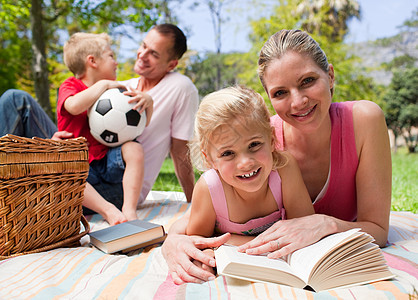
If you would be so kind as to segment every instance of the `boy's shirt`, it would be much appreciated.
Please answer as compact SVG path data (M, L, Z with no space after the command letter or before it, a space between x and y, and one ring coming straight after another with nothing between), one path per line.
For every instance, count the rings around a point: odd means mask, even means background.
M59 89L57 108L57 118L58 130L61 131L65 130L74 134L74 137L78 137L82 136L87 139L89 151L89 164L94 160L99 160L105 156L108 150L108 147L98 142L91 134L88 122L87 111L84 112L78 115L72 115L65 110L64 103L68 97L72 96L88 88L82 81L71 76L62 83Z

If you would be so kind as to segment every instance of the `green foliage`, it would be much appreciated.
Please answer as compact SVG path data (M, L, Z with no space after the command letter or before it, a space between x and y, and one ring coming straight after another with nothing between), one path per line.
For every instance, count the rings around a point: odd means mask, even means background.
M31 44L28 38L28 32L27 25L29 22L29 10L25 8L26 1L14 1L13 5L10 1L0 0L0 77L0 94L10 88L21 88L27 85L30 78Z
M400 70L394 73L389 89L383 99L385 102L385 116L389 128L393 130L395 136L402 135L404 138L410 152L415 152L417 147L417 139L416 135L413 135L412 128L418 126L418 68L412 67L404 70Z
M129 36L128 32L137 31L146 31L158 20L160 13L160 1L146 0L102 0L96 1L74 0L66 1L60 0L42 1L42 19L44 30L44 35L42 39L46 46L47 59L48 63L54 61L54 66L49 66L48 71L54 70L57 64L62 63L62 46L64 41L61 37L70 35L75 32L81 31L98 32L108 32L114 38L122 36ZM23 89L33 94L33 77L31 67L32 56L31 47L30 17L31 1L27 0L0 0L0 17L1 21L0 26L0 64L0 75L3 80L0 84L0 93L10 88L18 88ZM56 96L54 77L52 81L50 96L50 102L54 107Z
M320 3L316 1L290 0L286 1L280 0L278 5L273 8L271 16L262 18L251 22L252 32L250 38L253 44L252 49L248 55L258 57L257 53L272 34L282 29L301 29L306 31L316 40L327 55L329 61L334 67L336 78L334 101L343 101L361 99L368 99L373 100L377 98L372 79L364 75L366 71L359 66L359 58L349 54L348 47L342 42L347 30L346 22L353 17L358 17L359 13L357 1L347 1L346 6L340 7L338 11L331 1L324 1ZM246 71L238 76L242 82L259 92L264 96L267 96L263 92L256 73L257 65L257 61L254 59L243 59ZM341 19L334 20L335 12L341 12Z
M188 65L185 70L185 75L189 76L196 86L201 97L202 97L218 89L228 86L238 83L237 78L238 76L244 69L240 62L242 54L238 53L220 54L209 52L203 55L197 54L191 57ZM214 65L220 66L221 71L220 84L219 88L217 86L217 69Z

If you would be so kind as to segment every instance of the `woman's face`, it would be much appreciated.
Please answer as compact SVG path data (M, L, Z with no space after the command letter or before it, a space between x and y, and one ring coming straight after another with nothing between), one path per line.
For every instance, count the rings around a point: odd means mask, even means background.
M328 115L330 105L332 96L330 91L334 83L334 71L332 65L329 65L329 73L324 71L308 56L293 52L289 52L280 58L272 61L265 71L264 81L267 93L277 114L288 124L301 129L308 131L319 128L323 121Z

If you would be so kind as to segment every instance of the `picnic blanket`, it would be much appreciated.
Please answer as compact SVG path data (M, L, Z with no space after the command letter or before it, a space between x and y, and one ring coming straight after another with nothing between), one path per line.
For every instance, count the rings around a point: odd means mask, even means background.
M329 290L316 293L309 291L276 284L256 283L219 276L216 280L200 284L190 284L177 285L173 283L159 246L152 246L145 249L133 251L127 255L112 255L106 254L90 246L88 236L81 238L82 246L75 248L62 248L40 253L21 256L0 261L0 299L166 299L304 299L418 299L418 215L408 212L391 212L390 218L389 245L383 249L384 256L392 272L397 276L393 279L354 287ZM138 210L138 218L164 225L166 230L185 213L189 205L185 200L184 194L176 192L152 192ZM89 220L92 231L109 226L99 215L93 215Z

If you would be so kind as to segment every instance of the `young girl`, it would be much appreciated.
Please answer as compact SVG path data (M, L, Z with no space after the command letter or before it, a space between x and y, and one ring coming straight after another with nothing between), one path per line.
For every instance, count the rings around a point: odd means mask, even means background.
M254 91L244 87L238 86L223 89L210 94L203 99L198 110L195 123L195 137L190 147L192 159L198 160L196 167L202 170L207 170L197 182L193 192L191 213L186 233L190 235L211 236L215 233L223 233L228 232L240 235L258 235L280 219L299 217L315 213L296 161L290 155L276 151L274 128L270 124L270 115L262 97Z

